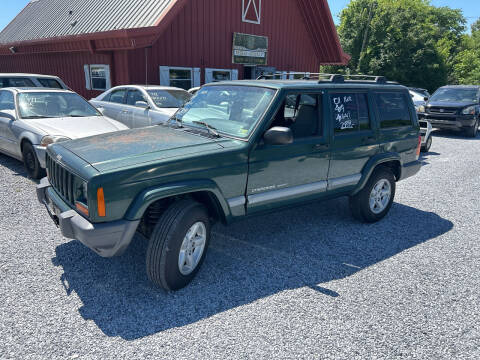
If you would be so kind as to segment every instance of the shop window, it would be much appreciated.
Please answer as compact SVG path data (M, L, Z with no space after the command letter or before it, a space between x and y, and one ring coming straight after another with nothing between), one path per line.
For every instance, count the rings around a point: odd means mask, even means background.
M262 0L242 0L242 21L244 22L256 24L260 24L261 22L261 5Z
M87 90L96 90L103 91L107 90L111 88L110 71L109 65L84 65L85 76L86 82L86 86Z
M205 69L205 83L234 80L238 80L238 70L218 69L212 69L209 68Z
M200 69L198 68L174 67L162 66L160 68L160 84L166 86L176 87L188 90L194 87L200 86Z

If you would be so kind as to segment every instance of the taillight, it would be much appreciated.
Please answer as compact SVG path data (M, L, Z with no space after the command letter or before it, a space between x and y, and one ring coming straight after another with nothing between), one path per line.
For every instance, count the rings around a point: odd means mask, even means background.
M417 160L420 155L421 151L421 145L422 139L420 135L418 139L417 152L416 150Z

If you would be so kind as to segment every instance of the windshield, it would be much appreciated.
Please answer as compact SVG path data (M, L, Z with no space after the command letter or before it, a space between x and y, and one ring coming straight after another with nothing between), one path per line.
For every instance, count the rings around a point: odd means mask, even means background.
M102 116L96 109L80 96L74 93L58 92L30 92L28 93L20 93L18 97L18 104L20 117L24 119L52 118L67 117L81 117Z
M157 107L162 108L178 108L183 106L187 102L191 99L192 95L186 91L178 90L147 90L148 94Z
M457 102L474 103L478 103L478 90L474 88L441 88L434 93L430 99L430 101L443 102Z
M207 124L219 132L229 135L242 138L247 138L253 130L256 124L267 109L275 94L275 90L260 87L219 85L217 86L208 86L199 90L189 103L176 114L177 119L188 125L193 124L197 127L199 121Z

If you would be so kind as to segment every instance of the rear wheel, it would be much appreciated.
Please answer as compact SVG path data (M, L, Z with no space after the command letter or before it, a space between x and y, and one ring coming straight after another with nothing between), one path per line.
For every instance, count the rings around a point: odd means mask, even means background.
M45 170L41 167L39 162L35 151L32 144L27 141L23 146L22 151L23 161L28 174L31 178L35 179L39 179L45 176Z
M147 275L151 281L167 290L177 290L182 288L192 281L204 260L210 239L210 222L207 210L203 205L192 200L181 200L170 206L164 213L157 223L151 236L147 251L146 261Z
M388 213L392 205L395 194L396 186L395 179L392 171L385 167L381 167L376 169L363 189L357 194L351 197L350 198L350 206L353 216L360 221L370 223L379 221Z
M479 123L478 119L477 119L474 126L471 127L466 129L466 135L469 137L475 138L477 135L478 131Z
M432 136L430 135L427 140L425 144L422 148L422 151L425 152L429 152L432 144Z

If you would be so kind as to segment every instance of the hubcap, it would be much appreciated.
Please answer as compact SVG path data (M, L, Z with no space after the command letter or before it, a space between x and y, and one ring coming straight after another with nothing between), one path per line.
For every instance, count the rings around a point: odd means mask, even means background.
M206 225L202 222L198 222L193 224L187 232L182 243L179 254L178 263L180 273L185 276L191 274L195 269L200 261L203 254L205 248L206 238Z
M376 183L371 192L369 200L370 210L375 214L379 214L385 210L389 203L391 196L391 186L389 181L385 179L382 179Z

